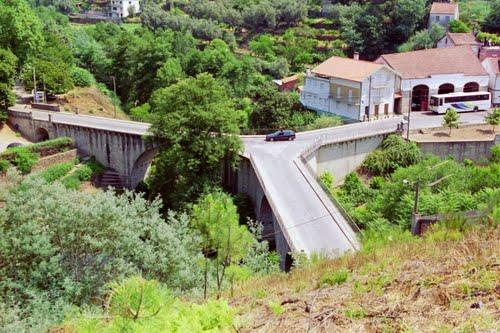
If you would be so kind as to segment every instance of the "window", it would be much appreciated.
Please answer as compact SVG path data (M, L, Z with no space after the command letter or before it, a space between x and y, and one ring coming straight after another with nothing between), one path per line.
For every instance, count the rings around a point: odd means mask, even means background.
M374 113L375 117L378 117L379 115L379 105L377 105L379 104L375 105L375 109Z
M436 22L439 22L440 21L440 17L438 14L436 17Z
M365 115L368 116L369 116L369 106L366 106L365 109Z
M352 102L352 96L353 98L352 94L352 91L353 90L349 89L348 94L348 102Z
M341 87L337 87L337 98L341 98Z
M386 115L386 117L389 113L389 104L385 103L387 104L384 104L384 115Z

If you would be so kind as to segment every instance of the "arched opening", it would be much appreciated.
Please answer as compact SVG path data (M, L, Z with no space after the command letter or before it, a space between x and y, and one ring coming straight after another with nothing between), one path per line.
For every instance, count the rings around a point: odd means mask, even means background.
M47 130L43 128L38 128L35 132L35 140L36 142L40 142L45 141L49 139L49 134Z
M445 84L440 85L438 89L438 94L442 94L453 93L454 91L454 85L449 83L445 83Z
M157 149L155 147L154 149L150 149L143 152L134 162L130 176L130 181L128 185L129 188L134 188L138 185L140 181L144 180L146 176L152 161L154 157L157 153Z
M258 219L262 224L263 228L262 233L262 238L268 241L270 250L276 249L276 242L274 226L273 221L273 215L271 207L268 201L266 196L263 196L261 203L260 208Z
M412 97L411 110L414 111L424 111L428 110L429 91L429 87L426 85L418 85L412 88Z
M479 84L476 82L469 82L465 84L463 90L465 92L475 92L479 91Z

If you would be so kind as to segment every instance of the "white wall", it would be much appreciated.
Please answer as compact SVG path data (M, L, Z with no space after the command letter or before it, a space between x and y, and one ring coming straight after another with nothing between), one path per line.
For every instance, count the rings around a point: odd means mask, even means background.
M492 103L496 105L500 105L500 74L497 74L493 68L491 66L489 61L486 60L482 62L483 66L485 69L489 74L488 86L490 91L492 95Z
M476 82L480 85L480 90L483 91L487 90L488 82L489 78L487 75L475 76L466 76L462 74L442 74L438 75L433 75L429 78L415 79L402 79L402 91L408 91L414 87L421 84L427 85L431 91L434 90L438 90L440 85L447 83L454 84L456 92L463 91L463 87L466 83L471 82Z
M131 6L135 8L135 13L133 14L138 14L140 11L140 5L138 0L111 0L110 7L111 5L111 12L113 17L127 17L131 14L127 11Z
M370 106L369 117L372 118L375 116L375 105L379 105L379 118L384 118L384 105L388 103L388 115L391 116L394 114L394 99L396 75L391 71L385 67L371 75L371 85L369 77L363 80L361 106L360 104L361 112L361 118L362 120L365 113L365 107L369 105ZM371 87L371 95L370 92L370 85Z
M303 90L301 94L300 99L303 105L308 108L318 111L325 112L329 112L329 80L327 79L311 76L305 76Z

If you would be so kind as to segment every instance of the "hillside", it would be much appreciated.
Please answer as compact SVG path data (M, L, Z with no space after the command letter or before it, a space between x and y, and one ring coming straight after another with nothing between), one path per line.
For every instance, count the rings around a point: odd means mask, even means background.
M290 274L279 274L249 281L235 290L230 305L240 308L238 320L241 332L448 332L494 332L500 327L499 311L500 307L500 243L500 229L479 227L463 234L458 231L441 227L422 238L414 238L408 233L389 231L378 234L380 239L369 237L360 253L335 260L320 261L295 270Z
M60 97L59 101L62 106L63 110L70 112L74 112L77 107L79 114L82 114L110 118L114 118L114 112L115 108L112 99L105 95L97 87L91 86L93 87L76 87ZM117 104L116 111L116 118L125 120L129 120L129 118L121 109Z

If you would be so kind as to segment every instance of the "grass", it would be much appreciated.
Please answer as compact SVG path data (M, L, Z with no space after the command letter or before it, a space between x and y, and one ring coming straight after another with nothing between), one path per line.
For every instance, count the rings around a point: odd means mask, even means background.
M500 228L486 225L474 226L464 232L453 231L453 226L445 225L431 229L424 237L418 238L396 229L365 235L363 240L364 248L356 254L350 253L336 259L328 259L294 268L291 272L253 278L235 287L230 303L239 308L239 331L268 332L272 331L289 332L305 331L318 332L346 331L411 332L472 332L494 330L500 326L500 319L496 314L500 304L500 267L497 262L500 255ZM267 290L258 295L255 290ZM481 308L475 308L473 304L481 304Z

